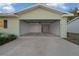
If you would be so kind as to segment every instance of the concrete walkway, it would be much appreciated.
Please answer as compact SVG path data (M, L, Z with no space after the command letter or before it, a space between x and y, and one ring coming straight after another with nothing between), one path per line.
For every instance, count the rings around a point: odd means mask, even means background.
M20 38L9 43L2 46L0 46L0 55L5 56L79 56L79 46L69 42L65 40L60 38L61 37L51 36L48 37L44 36L25 36L23 37L24 36L20 37Z

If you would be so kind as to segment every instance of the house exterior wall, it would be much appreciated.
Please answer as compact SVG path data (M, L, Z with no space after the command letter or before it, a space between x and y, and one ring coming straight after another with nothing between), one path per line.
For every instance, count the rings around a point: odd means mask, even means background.
M79 19L77 19L72 22L68 24L68 30L67 28L68 32L75 33L79 33L79 25L78 27L79 23Z
M19 35L19 23L18 19L14 18L6 18L8 22L8 28L0 27L0 32L4 33L2 32L7 33L18 35ZM0 20L4 20L4 18L0 18Z
M63 17L62 19L61 17L60 24L60 36L63 38L67 38L67 18Z
M57 21L55 22L50 25L50 32L56 35L60 36L60 21Z
M28 20L32 19L30 20L34 19L38 20L39 19L41 20L46 19L44 20L48 19L46 20L50 19L54 20L55 19L61 19L61 15L59 15L59 14L54 12L50 12L46 10L39 8L28 12L21 15L19 15L19 19L26 19L26 20L30 19Z

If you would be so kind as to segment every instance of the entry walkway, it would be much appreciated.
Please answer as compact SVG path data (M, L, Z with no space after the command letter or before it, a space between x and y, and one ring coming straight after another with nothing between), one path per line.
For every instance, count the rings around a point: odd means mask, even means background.
M65 40L60 38L61 37L53 36L23 36L9 43L2 46L0 46L0 55L7 56L79 56L79 46L69 42Z

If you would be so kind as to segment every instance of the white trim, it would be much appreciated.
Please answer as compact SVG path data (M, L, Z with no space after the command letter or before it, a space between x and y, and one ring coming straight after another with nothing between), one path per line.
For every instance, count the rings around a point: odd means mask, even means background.
M18 17L18 15L14 14L5 13L4 15L4 13L0 13L1 18L2 16L5 17L11 16L12 17Z

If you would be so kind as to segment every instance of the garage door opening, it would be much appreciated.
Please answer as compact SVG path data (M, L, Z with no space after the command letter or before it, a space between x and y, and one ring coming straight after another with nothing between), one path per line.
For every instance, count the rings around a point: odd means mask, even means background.
M45 35L49 34L58 35L59 37L60 33L60 21L58 20L20 20L20 35Z

